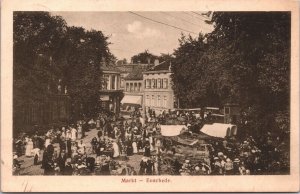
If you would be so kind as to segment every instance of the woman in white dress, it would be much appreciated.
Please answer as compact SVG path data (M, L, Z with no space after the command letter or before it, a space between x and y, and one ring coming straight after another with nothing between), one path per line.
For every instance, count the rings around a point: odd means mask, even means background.
M132 144L133 149L133 153L136 154L138 153L138 150L136 141L133 141Z
M30 139L29 139L26 146L25 156L30 157L32 156L33 144L32 140Z
M152 136L149 136L150 150L153 151L154 150L153 141L154 141Z
M72 141L76 141L77 137L77 130L74 128L72 128L71 131L71 139Z
M120 155L119 146L118 145L114 140L112 144L113 150L113 157L115 158L119 156Z

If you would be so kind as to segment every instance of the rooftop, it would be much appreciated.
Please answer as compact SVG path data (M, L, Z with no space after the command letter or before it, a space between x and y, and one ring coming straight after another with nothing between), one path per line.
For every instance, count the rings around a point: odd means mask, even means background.
M110 65L104 64L101 66L101 70L103 71L107 71L111 72L120 73L121 72L120 69L119 69L113 64L108 64Z
M163 71L167 71L171 72L170 67L171 67L171 63L166 61L162 61L164 62L157 64L159 65L154 66L146 71L147 74L147 72L151 73L149 72Z
M134 68L133 68L131 72L125 77L125 80L143 80L143 71L147 70L146 69L142 67L138 66Z

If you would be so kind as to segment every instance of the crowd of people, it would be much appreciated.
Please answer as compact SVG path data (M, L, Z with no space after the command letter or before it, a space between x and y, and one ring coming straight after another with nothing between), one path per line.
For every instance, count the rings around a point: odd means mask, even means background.
M206 140L212 147L209 154L205 160L193 161L187 157L181 160L176 157L176 141L173 145L169 145L165 138L160 135L160 125L184 124L183 133L192 134L197 134L204 123L211 119L209 114L204 114L193 111L179 111L169 112L163 111L159 113L149 109L146 113L144 120L139 113L134 113L130 120L117 120L104 114L98 114L95 118L82 120L70 125L57 128L52 128L44 134L40 136L36 133L30 136L23 134L15 140L14 169L16 175L21 165L18 158L23 155L33 158L33 164L37 165L41 164L41 168L44 169L44 175L86 175L90 174L103 175L161 175L166 167L165 160L166 155L172 159L168 167L167 173L174 175L233 175L270 174L275 173L276 170L289 170L288 164L283 165L281 148L283 143L279 137L275 137L272 133L268 133L265 137L259 140L255 140L251 135L242 140L235 137L227 137L224 139L216 139ZM141 158L138 169L128 164L128 159L135 155L140 155ZM85 133L92 129L97 129L97 135L88 142L83 140Z

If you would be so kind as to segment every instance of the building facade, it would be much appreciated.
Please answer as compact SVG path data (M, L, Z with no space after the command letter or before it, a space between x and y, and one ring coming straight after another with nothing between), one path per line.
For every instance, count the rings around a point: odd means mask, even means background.
M117 117L119 117L120 111L120 102L123 97L123 91L120 87L121 83L121 73L119 69L112 65L108 66L103 64L101 68L103 73L104 82L100 91L100 93L99 102L102 109L103 110L114 113Z
M145 70L144 67L140 66L136 66L136 67L132 69L132 70L125 78L125 82L124 93L125 95L121 102L124 107L122 108L126 109L127 112L129 108L130 106L132 111L132 107L135 107L142 108L143 103L143 94L144 90L143 81L143 71Z
M174 91L172 90L171 69L170 70L171 65L170 63L164 62L163 63L157 64L152 68L144 72L143 72L144 94L144 110L148 110L149 108L153 110L157 113L159 113L164 110L167 111L170 109L174 109L174 102L175 98L174 95Z

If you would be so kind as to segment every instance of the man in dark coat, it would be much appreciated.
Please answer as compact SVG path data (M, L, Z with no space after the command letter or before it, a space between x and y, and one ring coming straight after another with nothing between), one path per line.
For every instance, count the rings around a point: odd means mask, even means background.
M65 150L61 150L61 151L57 159L57 163L62 173L64 171L66 159L67 159L67 154L66 156Z
M72 175L73 173L73 168L70 161L68 161L63 171L63 175Z

